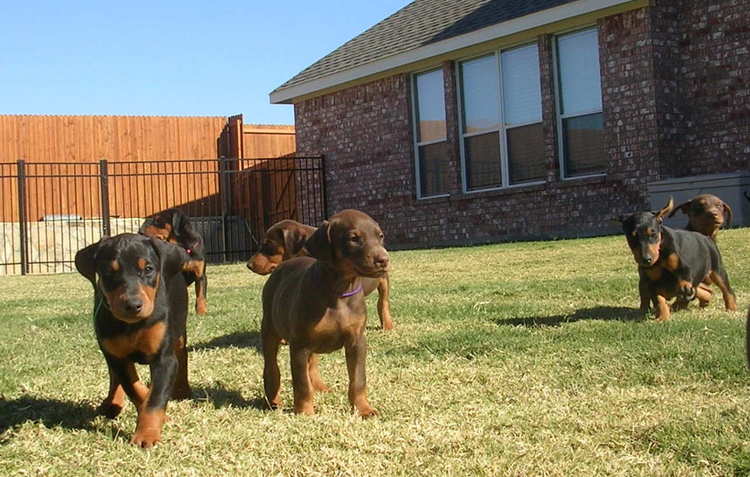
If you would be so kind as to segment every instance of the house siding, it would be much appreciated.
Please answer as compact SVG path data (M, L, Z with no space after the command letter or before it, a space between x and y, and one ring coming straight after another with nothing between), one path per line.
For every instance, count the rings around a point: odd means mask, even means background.
M545 184L473 193L462 192L455 62L443 62L447 125L447 149L451 166L448 197L417 200L409 75L401 74L296 103L297 149L300 154L326 154L328 214L347 208L358 208L370 214L383 226L391 248L402 248L481 243L522 239L586 236L613 233L619 229L608 219L648 204L647 183L670 177L739 171L748 168L748 56L747 0L703 3L697 0L678 2L657 1L653 6L608 17L598 22L604 119L609 160L606 176L566 181L560 179L554 92L553 39L547 35L538 37L541 74L544 137L548 171Z

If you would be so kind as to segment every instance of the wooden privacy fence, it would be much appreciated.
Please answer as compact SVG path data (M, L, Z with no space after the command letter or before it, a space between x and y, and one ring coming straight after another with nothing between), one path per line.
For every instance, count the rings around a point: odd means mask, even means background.
M0 115L0 163L22 159L31 162L52 162L57 163L88 162L95 158L106 158L111 162L137 162L154 160L211 159L223 157L255 159L290 155L295 152L295 131L293 126L271 125L245 125L241 115L225 117L118 116L54 116L32 115Z
M32 163L21 160L11 163L0 163L0 191L3 199L0 205L0 237L5 242L0 251L0 274L51 273L72 270L75 251L105 235L137 231L144 218L171 207L178 207L193 218L194 225L203 234L209 259L214 262L243 260L256 250L267 228L278 220L289 218L316 226L326 217L324 160L322 156L304 157L291 156L279 158L114 162L103 160L96 163Z

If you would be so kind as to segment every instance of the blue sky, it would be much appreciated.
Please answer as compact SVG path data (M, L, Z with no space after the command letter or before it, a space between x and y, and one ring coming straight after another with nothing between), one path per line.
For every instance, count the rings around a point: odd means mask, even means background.
M266 2L253 1L217 2L187 0L179 1L142 1L114 2L65 0L4 3L0 17L0 114L141 115L219 115L243 114L246 123L293 124L293 108L289 105L270 105L267 94L303 69L353 37L408 4L411 0L337 0Z

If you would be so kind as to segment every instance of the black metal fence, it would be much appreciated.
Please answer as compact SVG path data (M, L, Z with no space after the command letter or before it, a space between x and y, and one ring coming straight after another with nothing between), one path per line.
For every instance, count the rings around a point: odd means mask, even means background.
M0 252L0 275L74 271L75 251L105 236L137 231L145 217L176 206L190 216L196 229L204 236L209 262L230 262L244 260L257 249L268 227L279 220L289 218L313 225L319 224L326 216L324 158L320 156L259 159L226 159L200 160L77 163L28 163L22 160L12 163L0 163L0 239L4 240Z

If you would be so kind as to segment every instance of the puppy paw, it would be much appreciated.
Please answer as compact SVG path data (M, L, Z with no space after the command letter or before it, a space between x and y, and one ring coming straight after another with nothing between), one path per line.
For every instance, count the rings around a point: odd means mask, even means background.
M368 419L372 417L377 417L378 413L374 408L368 407L369 408L357 410L360 417L364 419Z
M694 287L690 284L686 282L680 284L678 295L678 301L681 300L688 302L696 298L696 291Z
M382 330L387 331L392 330L394 327L393 322L391 317L389 313L384 313L381 317L381 326Z
M114 419L122 412L123 406L122 404L114 403L109 400L104 400L99 407L97 411L101 414L110 419Z
M283 408L283 404L281 400L281 399L278 398L274 400L270 400L266 399L266 404L270 410L275 410Z
M135 433L131 439L131 443L142 448L148 448L152 447L161 440L162 427L167 419L163 409L151 410L142 409L139 411Z
M151 428L146 428L148 429L137 430L130 442L138 447L146 449L152 447L161 440L161 429Z

